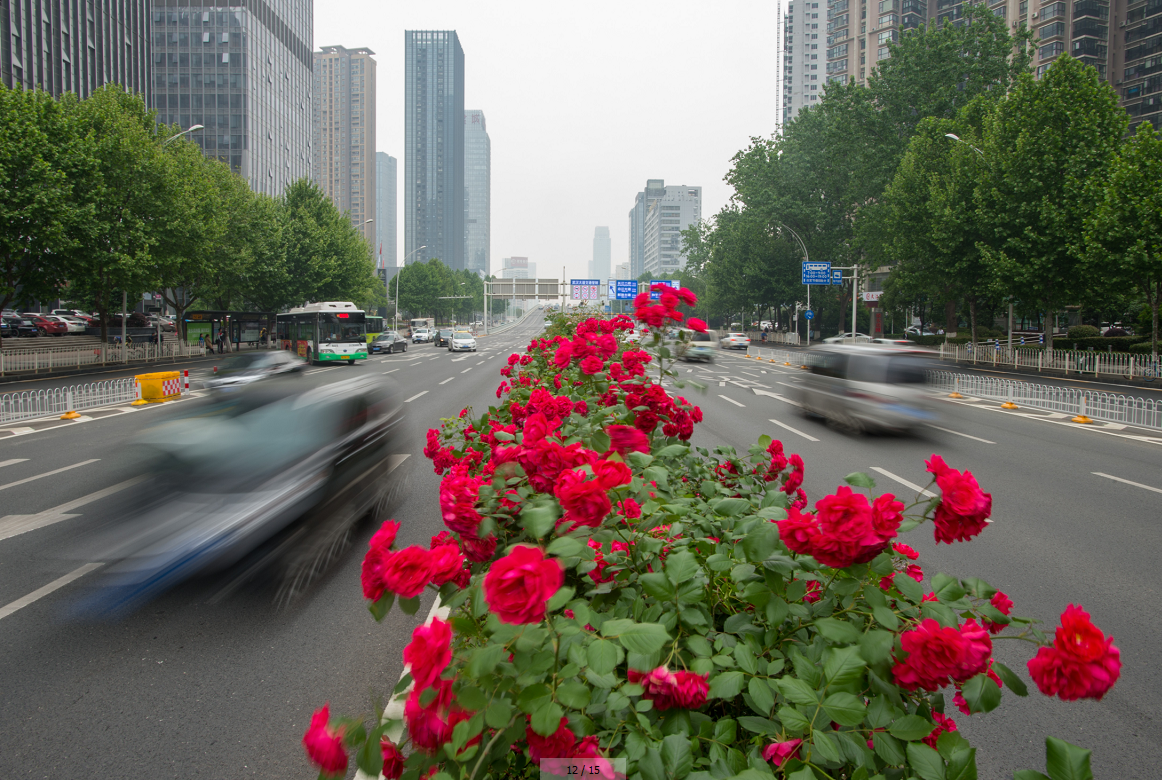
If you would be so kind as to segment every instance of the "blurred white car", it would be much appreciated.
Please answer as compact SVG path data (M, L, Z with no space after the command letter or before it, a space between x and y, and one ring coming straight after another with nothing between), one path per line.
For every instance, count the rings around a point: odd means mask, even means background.
M628 343L638 343L641 339L641 332L634 328L624 333L623 338Z
M748 349L750 343L750 339L745 333L739 332L728 332L720 341L721 348L726 349L740 349L744 350Z
M856 343L863 342L867 342L871 341L871 336L857 332L853 333L848 332L824 339L822 343L829 344Z
M475 337L469 331L454 331L448 341L448 348L450 352L463 351L469 351L473 352L477 351L477 346Z
M425 328L421 328L416 330L415 330L412 336L412 343L430 342L432 338L431 332Z

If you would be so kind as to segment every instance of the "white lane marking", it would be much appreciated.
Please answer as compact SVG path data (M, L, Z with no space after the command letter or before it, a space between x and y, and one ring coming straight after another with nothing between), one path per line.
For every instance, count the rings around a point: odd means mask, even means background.
M469 358L471 356L467 355L458 358L454 358L450 361L452 362L460 362Z
M439 385L443 385L453 380L456 377L449 377L449 378L438 383Z
M478 365L482 365L485 362L487 358L486 359L478 361L475 365L480 366Z
M397 368L388 371L382 372L384 375L392 373L401 369Z
M726 385L726 381L720 381L719 384L720 387L724 387Z
M692 368L688 368L687 367L686 372L689 373L693 372L694 369Z
M1135 482L1101 472L1092 472L1092 474L1122 483L1158 493L1162 493L1162 489Z
M810 441L817 442L820 440L819 439L775 419L770 419L769 421Z
M339 366L328 366L320 368L312 369L304 372L304 375L316 373L324 371L332 370Z
M472 370L473 368L474 367L469 367L460 372L462 374Z
M741 370L740 373L742 373L757 377L758 375L752 372L744 370Z
M879 467L871 467L871 469L909 488L914 490L920 494L929 497L936 497L936 494L923 488L918 485L888 471Z
M10 603L0 609L0 619L7 617L22 608L31 604L103 565L99 563L88 563L17 600Z
M736 406L745 408L745 405L725 395L719 394L719 397L731 403L736 405Z
M801 407L802 405L796 401L785 397L779 394L765 390L761 390L757 388L751 388L755 394L767 396L793 405Z
M953 430L930 424L929 427L948 433L956 435L988 444L996 444L996 442L973 436Z
M789 384L784 382L778 381L775 382L786 387L795 388L796 386L797 385Z
M417 399L422 396L429 392L425 390L405 400L404 403L410 402Z
M96 462L101 459L90 459L85 461L38 475L9 483L0 486L0 491L23 484L89 464Z
M16 458L3 461L0 461L0 468L16 464L27 461L29 459L20 458Z
M111 486L96 492L35 514L27 515L11 515L0 517L0 541L68 519L79 516L68 512L84 505L113 494L145 480L145 476L139 476Z

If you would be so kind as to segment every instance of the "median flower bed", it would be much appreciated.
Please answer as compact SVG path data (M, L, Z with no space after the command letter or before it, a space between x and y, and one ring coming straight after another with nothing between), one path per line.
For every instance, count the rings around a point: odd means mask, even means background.
M1042 694L1066 699L1101 698L1119 678L1118 650L1080 607L1070 606L1049 636L1013 610L1013 600L983 580L932 574L928 589L916 552L899 538L930 522L937 542L958 545L986 532L993 501L972 476L934 456L926 462L939 498L876 495L873 479L857 472L811 507L801 486L807 464L766 435L746 452L692 447L689 440L702 411L682 397L661 330L671 324L705 328L679 311L694 296L666 288L656 302L639 295L636 317L653 332L642 346L622 341L631 319L583 319L561 316L503 369L497 404L484 412L467 409L429 433L425 452L442 478L439 501L446 528L426 547L395 548L395 522L387 522L372 540L363 565L363 594L377 620L395 605L414 614L424 588L435 588L451 614L416 628L403 656L410 670L395 693L406 698L402 723L376 716L374 728L317 711L303 745L325 777L344 773L350 753L367 774L410 780L536 778L544 758L579 758L613 776L612 758L625 759L628 778L645 780L936 778L976 778L975 749L958 733L956 719L996 709L1004 692L1027 695L1022 677L992 658L994 641L1021 638L1039 646L1027 669ZM1089 752L1050 738L1048 769L1051 780L1087 776Z

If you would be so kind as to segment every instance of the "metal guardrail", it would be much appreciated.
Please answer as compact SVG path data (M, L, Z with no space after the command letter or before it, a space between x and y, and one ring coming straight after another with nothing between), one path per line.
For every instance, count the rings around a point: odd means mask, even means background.
M80 368L85 366L155 361L205 355L207 351L203 347L170 341L161 344L101 345L82 347L57 347L35 350L0 350L0 375L30 371L35 373L57 369Z
M940 344L939 349L940 359L958 362L1005 367L1061 371L1067 374L1119 376L1128 379L1157 377L1159 372L1159 364L1148 355L1112 352L1100 352L1096 350L1054 350L1050 353L1043 349L1025 348L1016 345L1011 349L995 340L974 345L958 345Z
M928 375L930 387L941 392L956 392L966 396L1006 401L1021 407L1056 412L1110 422L1162 430L1162 404L1154 400L1134 397L1123 394L1037 384L994 377L987 377L943 371L930 371Z
M137 398L136 380L132 377L53 389L19 392L0 395L0 423L58 416L70 411L78 411L131 402Z

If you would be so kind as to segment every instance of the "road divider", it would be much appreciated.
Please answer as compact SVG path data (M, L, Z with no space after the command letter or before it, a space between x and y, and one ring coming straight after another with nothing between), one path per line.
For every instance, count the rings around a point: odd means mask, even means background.
M137 398L131 405L139 405L164 402L180 398L182 394L180 374L177 370L167 372L157 372L138 375L134 377L137 387Z

